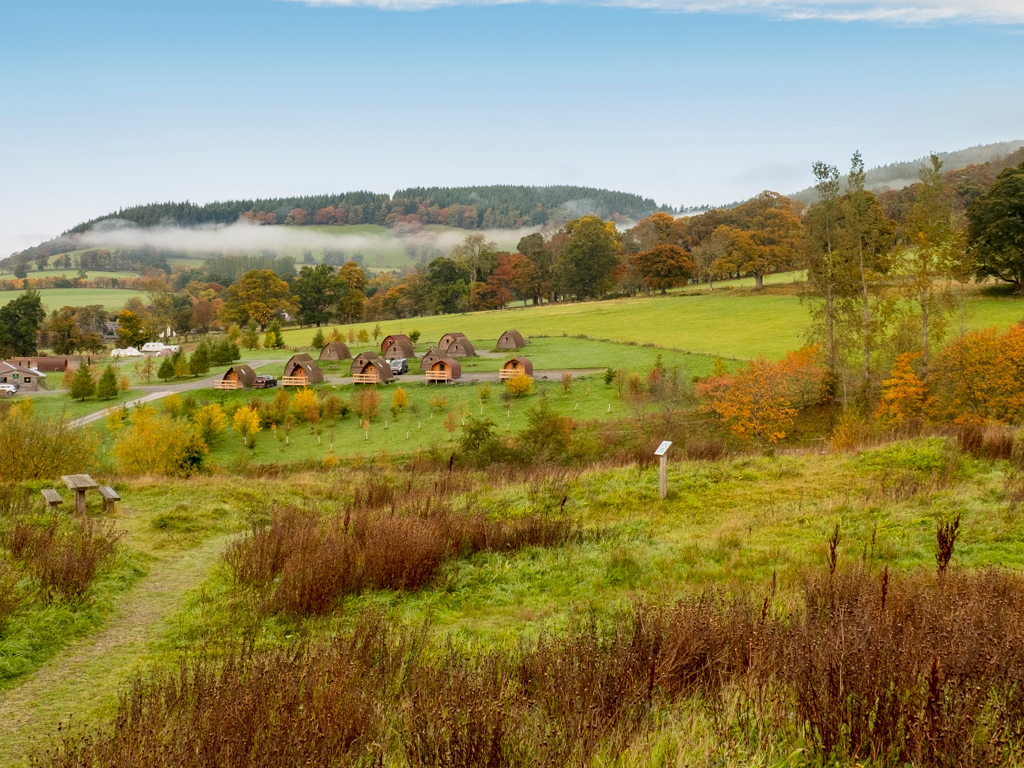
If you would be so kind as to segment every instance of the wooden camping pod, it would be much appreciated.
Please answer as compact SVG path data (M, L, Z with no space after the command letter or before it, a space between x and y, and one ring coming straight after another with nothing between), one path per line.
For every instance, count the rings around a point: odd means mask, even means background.
M314 362L312 357L307 353L297 353L290 358L287 362L285 367L288 368L288 366L295 362Z
M344 342L337 341L326 344L321 350L319 356L319 360L324 361L337 361L351 359L352 355L347 345Z
M255 382L256 375L254 370L249 366L244 364L229 368L220 379L216 380L214 384L214 389L230 390L248 388L252 387Z
M457 361L446 357L442 357L432 363L429 369L425 373L425 383L444 381L448 382L461 377L461 364Z
M453 342L457 339L462 338L466 338L464 334L459 332L454 332L443 335L438 343L438 348L443 351L447 351Z
M316 363L311 361L297 360L292 360L286 365L281 382L282 386L307 386L313 384L324 382L322 371Z
M522 357L515 357L504 363L499 373L499 380L508 379L518 375L522 375L533 376L533 367L532 363L529 359Z
M351 366L351 374L355 375L363 372L366 366L367 362L375 360L379 362L380 358L375 351L368 350L358 354L353 358Z
M409 336L402 334L392 334L385 337L381 345L381 355L387 360L402 358L411 359L415 359L415 353L414 344Z
M392 377L392 373L390 364L376 356L374 359L368 359L358 372L354 370L352 375L354 384L368 384L387 383Z
M496 345L497 349L518 349L523 348L526 344L524 337L516 330L508 330L500 336Z
M433 363L441 359L446 356L444 352L436 348L431 348L423 357L420 362L420 370L424 372L428 371Z
M450 357L468 357L476 355L475 350L468 338L462 337L454 340L445 352Z

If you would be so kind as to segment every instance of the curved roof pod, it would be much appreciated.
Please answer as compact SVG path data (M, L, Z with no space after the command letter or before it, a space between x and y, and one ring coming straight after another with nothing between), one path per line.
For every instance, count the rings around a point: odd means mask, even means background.
M256 374L254 370L248 365L243 364L228 368L220 380L223 381L230 381L239 380L246 388L252 387L255 382Z
M454 340L446 351L449 357L466 357L475 356L476 352L472 344L468 338L462 337Z
M420 361L420 371L428 371L433 363L445 357L446 356L443 351L436 348L431 348Z
M286 364L284 372L284 377L296 377L305 378L307 384L311 384L322 383L324 380L322 370L314 361L292 360Z
M383 356L388 360L401 358L412 359L416 357L413 343L408 337L399 335L392 337L390 342L386 346L382 346Z
M508 330L499 337L497 344L497 349L519 349L525 346L526 342L523 336L516 330Z
M393 374L389 364L377 357L373 359L367 359L358 370L353 367L353 374L365 374L376 373L379 381L383 383L391 380Z
M444 334L438 343L438 348L444 351L446 351L456 339L465 338L465 334L458 332Z
M288 365L294 362L300 361L305 362L313 362L312 356L307 353L298 353L289 358L286 364L286 369Z
M501 371L502 378L523 374L529 376L533 376L533 368L532 361L527 358L521 357L516 357L510 359L503 364Z
M386 357L386 354L389 347L396 341L407 343L410 350L414 349L414 344L409 336L405 334L389 334L391 335L385 336L381 344L381 355Z
M358 354L358 355L353 358L351 366L351 373L362 373L366 363L372 360L381 360L377 353L371 350L367 350Z
M338 341L327 343L321 350L319 356L319 360L336 361L351 359L352 355L347 345L344 342Z
M462 370L459 362L450 358L442 357L432 363L429 369L430 373L449 373L449 379L457 379L461 377Z

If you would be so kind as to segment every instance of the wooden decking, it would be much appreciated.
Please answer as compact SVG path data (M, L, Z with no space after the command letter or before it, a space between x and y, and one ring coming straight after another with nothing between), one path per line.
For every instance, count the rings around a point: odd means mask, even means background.
M512 378L518 375L526 373L523 369L506 369L504 368L499 371L499 381Z
M221 390L228 390L243 389L244 385L241 380L235 379L237 380L217 380L214 384L214 389Z
M307 386L308 382L307 378L304 376L289 376L281 378L281 385L286 387L289 386Z
M425 374L425 383L428 383L432 381L451 381L451 371L427 371Z
M375 384L380 383L380 379L377 373L365 373L353 374L353 384Z

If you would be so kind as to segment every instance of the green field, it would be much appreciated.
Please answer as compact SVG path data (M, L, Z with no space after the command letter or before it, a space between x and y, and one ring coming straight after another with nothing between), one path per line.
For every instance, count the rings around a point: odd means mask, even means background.
M706 355L749 359L761 354L775 359L805 344L809 318L807 306L785 286L758 293L748 290L699 292L662 296L561 304L380 322L384 334L420 331L423 339L435 341L448 332L460 331L476 342L495 344L501 333L513 327L528 337L535 335L586 335L596 339L653 344ZM1024 317L1024 298L976 296L969 305L968 327L1009 326ZM285 336L288 346L308 346L316 329L287 330ZM354 328L372 330L373 323L355 324ZM347 326L338 326L343 333Z
M49 312L67 306L76 307L94 305L101 305L109 312L119 311L130 298L135 297L146 300L146 295L139 291L130 290L82 288L83 289L43 289L39 291L45 309ZM12 291L2 291L0 295L0 307L20 296L22 292Z

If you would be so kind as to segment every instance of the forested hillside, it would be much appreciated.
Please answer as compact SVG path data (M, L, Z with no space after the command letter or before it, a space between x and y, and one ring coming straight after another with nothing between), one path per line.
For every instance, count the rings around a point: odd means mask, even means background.
M988 165L992 168L992 179L1001 171L1024 161L1024 139L987 145L979 145L962 150L936 153L948 173L974 166ZM911 161L892 163L867 170L865 176L865 188L872 191L897 190L916 184L921 165L928 162L928 156ZM812 203L817 200L816 188L812 186L790 195L791 199ZM848 177L844 175L841 179L841 191L846 192Z

